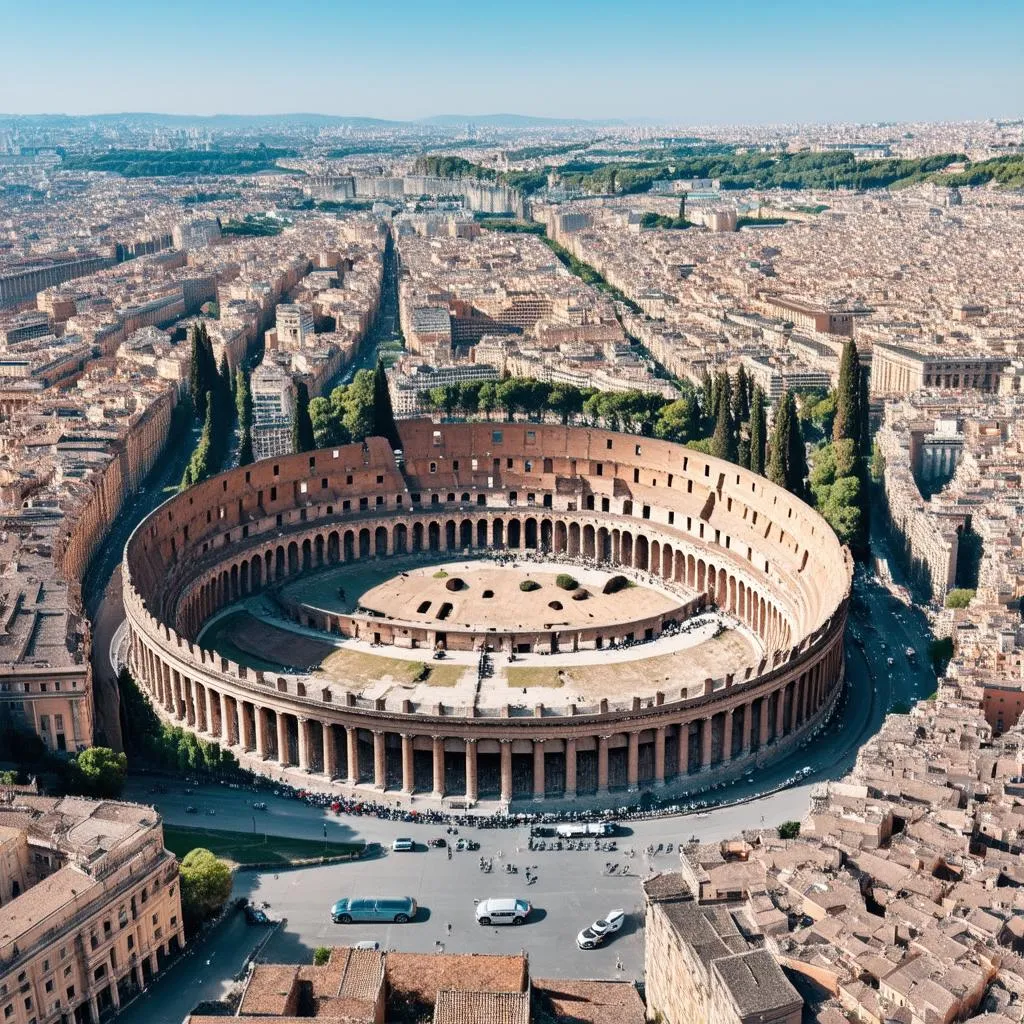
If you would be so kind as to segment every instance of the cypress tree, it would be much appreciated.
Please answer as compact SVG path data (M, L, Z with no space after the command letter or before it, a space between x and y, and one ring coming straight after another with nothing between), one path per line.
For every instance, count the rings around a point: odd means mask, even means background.
M218 370L217 384L219 413L220 417L220 426L226 435L235 413L232 386L232 377L226 355L223 351Z
M768 455L766 474L769 480L782 487L787 487L787 467L786 462L790 446L789 432L791 428L792 397L787 390L781 397L776 409Z
M750 419L750 406L748 382L744 366L741 364L737 372L732 391L733 405L733 418L737 428Z
M860 418L860 408L861 374L858 354L855 342L851 339L843 349L837 388L836 413L833 425L833 441L852 440L859 444L861 431Z
M788 449L786 459L786 487L794 495L803 498L805 494L805 481L808 471L804 441L795 401L791 397L789 405Z
M373 384L372 435L386 437L394 450L400 448L401 444L393 412L383 360L379 357L374 372Z
M702 411L705 417L709 417L712 413L713 397L713 382L710 373L705 365L701 379L701 405Z
M206 373L204 343L205 325L200 324L193 327L191 333L191 343L189 385L195 419L201 419L205 414L206 403L205 398L208 387Z
M251 429L253 416L253 404L249 376L240 369L236 373L235 401L237 417L240 430Z
M711 454L734 463L737 459L737 450L736 435L732 419L729 378L727 374L722 374L720 379L715 428L712 438Z
M296 385L295 411L292 423L292 433L293 451L297 453L313 450L315 446L313 427L309 411L309 397L307 385L300 380Z
M245 466L250 464L254 461L254 457L251 432L249 427L242 428L239 452L239 466Z
M764 402L764 393L760 386L754 386L750 422L750 444L749 467L755 473L763 475L765 470L765 454L766 424Z

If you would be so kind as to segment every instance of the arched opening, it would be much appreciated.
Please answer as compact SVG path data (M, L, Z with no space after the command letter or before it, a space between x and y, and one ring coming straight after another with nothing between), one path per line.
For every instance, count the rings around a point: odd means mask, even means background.
M595 530L592 525L588 524L583 527L582 538L583 549L582 552L583 556L590 559L595 559L597 555Z
M486 520L479 520L477 524L476 537L476 545L481 548L487 548L487 543L488 525Z
M445 525L445 546L447 550L451 551L456 549L456 523L452 520L448 520Z
M337 564L340 558L340 550L339 535L337 531L331 531L328 536L327 553L328 563L332 565Z
M299 552L297 543L293 541L289 543L287 551L288 557L288 573L293 574L297 572L299 568Z
M387 529L383 526L377 526L374 532L374 554L378 557L384 557L387 553Z
M563 553L567 552L569 543L568 538L568 531L564 522L558 520L554 527L554 534L553 549L555 553Z
M414 553L422 552L424 545L424 528L422 522L414 522L412 530L412 549Z
M544 551L552 551L553 533L552 521L545 519L540 522L540 549Z
M508 547L515 549L520 547L520 543L521 525L519 519L511 519L508 524Z
M353 530L347 530L344 535L343 548L343 557L345 562L353 560L355 556L355 535Z
M302 565L303 571L308 571L312 566L312 548L310 540L307 538L303 540L301 549Z
M629 566L633 564L633 538L630 532L626 531L622 531L620 538L620 563Z
M359 530L359 557L364 558L369 557L371 549L371 537L369 529L365 527Z
M495 549L499 549L503 548L505 544L504 535L504 523L502 519L497 518L493 521L492 528L492 545Z
M577 557L580 553L580 539L581 533L579 524L575 522L570 522L568 529L567 552L570 557Z
M465 519L460 524L460 536L459 545L462 550L473 546L473 524L471 520Z
M325 547L324 542L324 538L322 534L319 534L315 537L314 546L315 566L320 567L324 565L324 551Z
M408 538L408 530L406 524L400 523L394 527L393 536L393 546L395 554L404 554L407 552Z
M440 524L436 521L431 521L428 526L428 545L430 551L435 552L440 551Z
M525 547L535 549L537 548L538 535L537 522L535 518L530 517L525 520L524 533L525 531Z
M649 553L648 541L645 535L639 535L636 539L635 567L641 570L647 570L649 563L648 557Z

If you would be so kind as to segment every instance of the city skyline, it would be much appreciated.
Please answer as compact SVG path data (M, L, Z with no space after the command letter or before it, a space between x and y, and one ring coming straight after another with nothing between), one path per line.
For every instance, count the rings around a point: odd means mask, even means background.
M909 2L861 5L855 18L844 12L813 10L799 0L779 0L766 6L735 0L711 10L647 3L624 19L608 3L562 5L556 13L534 1L468 13L460 4L443 3L425 23L407 3L343 13L328 4L313 4L303 20L271 20L264 9L227 3L140 9L116 0L87 23L64 1L31 11L5 3L3 19L12 38L44 37L61 60L39 64L31 47L13 50L0 73L0 108L4 114L62 113L76 115L152 110L203 116L219 113L278 114L299 111L411 121L447 114L475 118L497 110L538 117L676 124L947 120L1016 116L1015 98L1024 95L1024 73L1013 51L1024 27L1024 13L995 3L975 4L967 20L960 4Z

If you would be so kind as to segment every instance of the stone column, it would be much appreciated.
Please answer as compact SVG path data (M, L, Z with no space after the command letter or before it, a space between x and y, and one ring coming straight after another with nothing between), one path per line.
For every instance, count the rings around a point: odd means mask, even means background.
M241 743L242 748L247 751L253 749L255 745L255 730L250 723L249 717L247 711L248 703L243 701L236 704L239 724Z
M477 741L473 739L467 739L465 745L466 771L466 801L476 802L478 798L477 753Z
M385 736L382 731L374 731L373 735L374 753L374 785L376 789L383 791L386 787L386 761Z
M507 804L512 798L512 752L511 741L502 739L500 752L501 766L501 800Z
M308 719L301 717L297 719L298 729L298 763L300 768L305 771L308 771L310 767L310 743L309 730L310 724Z
M207 691L205 686L201 684L196 684L195 691L195 699L197 723L197 731L201 732L205 732L207 727L207 704L206 697ZM200 697L200 689L202 693Z
M784 731L785 693L785 685L777 691L778 696L777 705L775 735L775 741L778 742L783 738Z
M215 693L207 686L205 690L206 706L206 729L210 735L216 735L215 724L215 718L214 703L216 699Z
M608 792L609 770L609 736L600 736L598 739L598 792L603 794Z
M535 740L533 747L533 796L534 800L540 800L544 799L545 793L545 782L544 745L543 741Z
M193 682L189 677L185 677L184 681L185 693L185 705L186 721L189 727L194 728L196 723L196 715L194 697L194 686Z
M577 792L577 762L576 739L570 738L565 741L565 799L575 799Z
M256 734L255 739L255 746L257 757L261 760L266 760L268 750L267 723L266 712L262 707L254 705L255 729Z
M285 713L277 712L278 761L282 767L286 767L290 765L287 722Z
M702 720L701 725L701 771L707 771L710 769L712 760L712 718L709 717Z
M433 795L439 798L444 796L445 788L445 760L444 741L442 737L433 737Z
M337 774L337 754L332 726L326 722L321 722L320 727L322 731L323 760L324 774L329 780L334 778Z
M769 700L767 695L761 699L760 711L759 732L758 736L759 750L764 748L768 744L769 722Z
M732 760L733 738L734 710L730 708L725 713L723 734L722 757L722 764L727 763Z
M401 738L402 744L402 758L403 792L410 795L414 792L415 787L414 774L414 756L413 737L408 734L402 734Z
M229 714L229 697L223 692L221 692L219 701L220 705L221 727L220 733L222 741L225 746L229 746L234 745L235 740L232 734L235 730L231 727L231 718Z
M628 734L627 780L629 792L636 791L639 787L639 733L634 731Z
M689 775L689 722L683 722L678 727L678 774L683 777Z
M654 784L656 787L664 785L666 772L665 753L666 737L666 726L659 726L655 730L654 769Z
M356 727L346 726L347 762L348 782L353 785L359 784L359 760L358 735Z
M750 753L752 732L752 711L753 705L750 703L743 706L742 745L742 755L745 756Z

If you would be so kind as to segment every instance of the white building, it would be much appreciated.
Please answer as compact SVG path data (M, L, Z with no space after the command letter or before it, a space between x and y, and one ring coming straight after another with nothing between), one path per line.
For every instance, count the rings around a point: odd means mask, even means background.
M252 441L255 460L288 454L292 451L292 421L295 409L295 388L293 379L288 371L273 361L266 359L253 371L250 384L253 403L253 418Z

